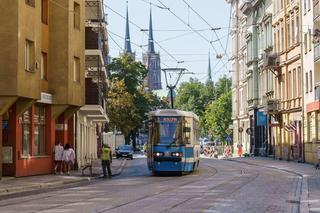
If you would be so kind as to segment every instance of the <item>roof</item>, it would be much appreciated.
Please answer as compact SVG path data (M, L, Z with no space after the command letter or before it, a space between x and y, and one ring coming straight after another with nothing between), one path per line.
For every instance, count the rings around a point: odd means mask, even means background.
M194 113L190 111L183 111L175 109L159 109L155 111L151 111L149 114L151 116L178 116L193 117L198 120L199 120L199 117Z

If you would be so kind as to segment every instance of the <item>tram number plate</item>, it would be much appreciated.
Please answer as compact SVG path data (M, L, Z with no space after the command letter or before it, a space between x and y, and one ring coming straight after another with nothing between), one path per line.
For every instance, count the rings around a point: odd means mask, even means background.
M165 156L168 157L170 157L170 152L165 152Z

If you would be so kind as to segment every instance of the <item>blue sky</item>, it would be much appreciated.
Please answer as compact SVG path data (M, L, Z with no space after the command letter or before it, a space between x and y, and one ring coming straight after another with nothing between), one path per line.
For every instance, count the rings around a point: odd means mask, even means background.
M151 0L151 4L153 18L154 40L158 42L163 48L162 50L158 45L155 45L156 52L160 52L162 68L177 66L177 61L185 61L178 66L184 67L195 74L184 75L180 82L188 81L190 77L196 78L204 82L207 78L208 62L208 54L210 50L211 63L213 68L212 73L214 81L226 73L229 77L230 64L224 50L227 44L230 9L230 5L224 0ZM126 11L126 0L105 0L106 9L108 25L110 52L111 57L117 57L124 46L124 41L125 27L125 20L114 12L116 12L125 17ZM129 17L131 21L143 29L148 29L149 21L150 0L128 0L129 12ZM136 53L137 60L141 60L143 50L148 48L144 46L142 50L140 46L146 45L148 40L147 32L143 32L137 27L130 23L130 31L132 48ZM210 30L210 26L214 28L222 28L216 32L222 44L217 41L217 37L214 32ZM221 60L217 66L216 52L219 54L223 54L223 64ZM204 18L209 24L199 18L192 10L192 8ZM199 32L203 37L192 31L187 25L188 24ZM231 45L229 40L229 44L226 52L230 58ZM183 20L186 24L183 23L170 12L171 11ZM171 10L163 9L157 6L164 7L165 4ZM165 84L164 76L162 76L163 89ZM217 51L209 44L210 40ZM167 54L166 51L170 53L174 58ZM185 1L192 7L189 8ZM227 66L223 66L226 62Z

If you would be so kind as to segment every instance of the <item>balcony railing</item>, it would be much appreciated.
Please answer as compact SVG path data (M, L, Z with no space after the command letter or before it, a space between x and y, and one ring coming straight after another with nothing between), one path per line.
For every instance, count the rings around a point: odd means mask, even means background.
M314 45L314 61L318 61L320 58L320 43L318 43Z

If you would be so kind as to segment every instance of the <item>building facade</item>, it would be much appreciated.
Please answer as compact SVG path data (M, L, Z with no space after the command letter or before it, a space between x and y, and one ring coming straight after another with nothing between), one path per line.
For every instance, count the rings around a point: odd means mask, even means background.
M65 143L69 143L74 147L74 128L73 115L84 103L84 2L80 0L69 1L59 0L54 1L44 0L14 1L5 0L1 3L6 6L0 8L0 39L1 43L0 64L0 121L2 128L2 136L0 140L1 153L5 153L1 158L0 167L4 176L24 176L51 173L53 166L52 150L56 140Z
M313 163L317 163L317 147L320 146L319 139L320 141L320 108L319 104L320 96L320 75L318 71L320 67L319 65L320 59L319 31L320 27L320 9L318 0L313 1L307 0L303 0L302 9L302 23L303 47L302 49L304 73L303 79L304 83L304 115L304 158L306 162Z
M250 153L251 149L251 144L250 136L248 133L250 128L248 108L248 85L247 70L248 72L246 61L247 63L247 45L246 41L247 27L247 16L240 10L245 1L234 0L227 2L231 4L232 10L232 28L231 32L232 46L232 94L233 104L232 108L233 132L233 136L234 152L236 153L240 145L245 153Z
M76 121L76 134L77 138L76 145L76 154L78 166L81 167L91 163L92 160L97 159L99 152L103 142L103 134L105 126L108 121L107 112L107 86L108 81L107 70L108 45L107 28L107 23L105 19L104 6L104 0L91 1L87 0L85 2L85 68L85 105L77 112Z

